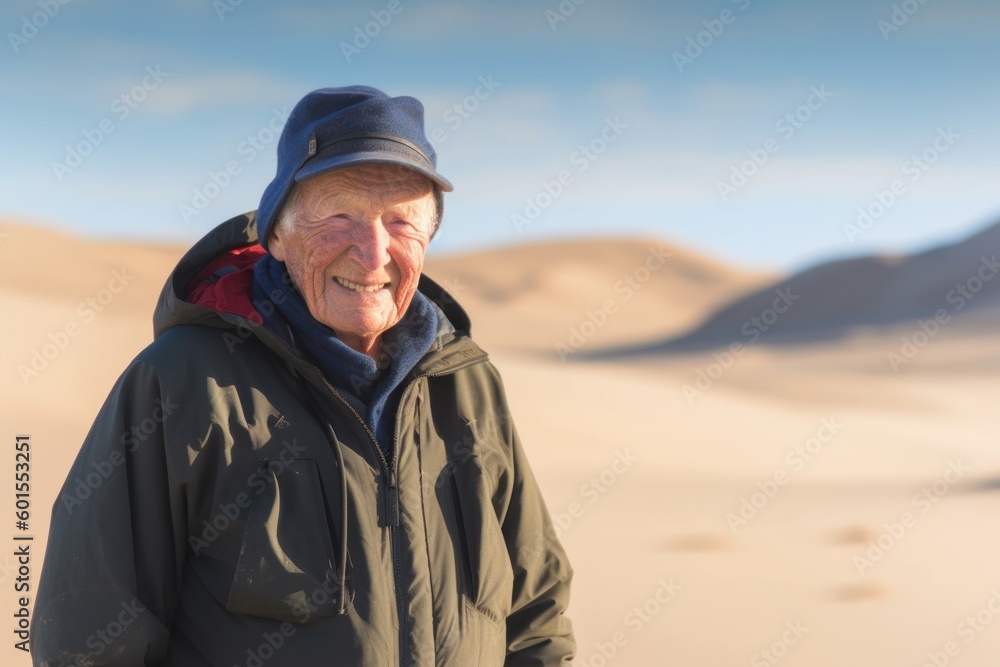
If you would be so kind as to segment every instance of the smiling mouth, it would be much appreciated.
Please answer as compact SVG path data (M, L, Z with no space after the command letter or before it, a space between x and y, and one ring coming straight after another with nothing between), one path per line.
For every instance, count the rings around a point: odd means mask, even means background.
M374 292L386 287L390 283L384 283L373 285L364 285L358 284L344 278L339 277L335 277L335 280L343 287L359 292Z

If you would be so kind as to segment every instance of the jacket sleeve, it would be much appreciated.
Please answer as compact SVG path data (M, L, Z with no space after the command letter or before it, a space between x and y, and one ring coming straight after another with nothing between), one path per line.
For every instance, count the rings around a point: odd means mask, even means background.
M163 659L177 602L186 543L183 502L172 492L165 442L180 406L163 394L157 372L143 361L135 361L121 376L103 406L83 444L54 505L47 547L33 614L31 647L33 664L54 667L61 665L155 665Z
M506 666L557 666L570 665L576 649L576 644L570 619L564 615L569 603L570 589L573 571L566 554L557 537L547 508L524 452L514 425L509 423L509 434L513 451L514 476L512 494L502 526L513 569L514 579L511 613L507 619L507 649Z

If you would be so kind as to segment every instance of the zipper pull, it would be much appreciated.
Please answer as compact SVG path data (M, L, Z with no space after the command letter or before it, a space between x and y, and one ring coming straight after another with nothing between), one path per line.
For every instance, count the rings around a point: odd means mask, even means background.
M395 470L391 470L388 479L386 487L386 505L385 503L387 525L392 526L399 526L399 512L397 486L396 474Z

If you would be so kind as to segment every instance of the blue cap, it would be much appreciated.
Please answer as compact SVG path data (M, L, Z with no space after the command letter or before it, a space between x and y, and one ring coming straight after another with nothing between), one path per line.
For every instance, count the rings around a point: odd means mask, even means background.
M283 129L277 148L277 171L274 179L265 189L256 213L256 221L259 240L266 250L269 232L294 184L338 169L367 164L391 164L406 167L430 178L444 191L453 191L453 184L436 172L436 153L424 133L424 109L420 101L409 96L390 97L380 90L365 86L350 86L337 88L324 88L310 92L294 107Z

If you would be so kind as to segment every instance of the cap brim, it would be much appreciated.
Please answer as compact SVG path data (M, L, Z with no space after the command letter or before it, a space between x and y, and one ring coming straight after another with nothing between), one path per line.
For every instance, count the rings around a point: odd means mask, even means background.
M403 166L419 173L429 178L440 186L443 191L449 192L453 191L452 183L426 165L401 153L389 154L383 152L364 151L335 155L311 161L297 171L294 178L297 183L334 171L350 167L371 164L387 164Z

